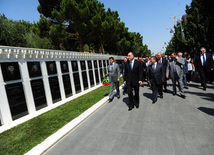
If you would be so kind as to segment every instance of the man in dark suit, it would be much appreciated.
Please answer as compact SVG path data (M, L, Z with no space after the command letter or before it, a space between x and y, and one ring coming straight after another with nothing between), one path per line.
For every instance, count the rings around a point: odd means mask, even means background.
M122 65L122 72L123 78L124 80L125 67L126 61L127 63L128 59L129 58L125 57L123 62ZM124 90L124 95L127 90L127 86L125 84L123 88Z
M142 57L138 57L138 61L141 63L142 75L142 83L146 78L146 68L147 70L146 65ZM143 86L143 85L142 84L142 86Z
M163 59L161 53L159 53L156 55L157 61L157 63L162 63L162 66L166 74L167 62L168 62L164 57ZM162 84L164 87L164 91L167 92L167 82L165 79L164 82Z
M149 69L149 77L148 75L149 79L148 80L151 84L152 91L153 97L153 103L152 101L153 105L156 101L157 102L158 93L159 93L161 100L163 97L162 86L162 82L166 81L165 80L165 68L164 68L162 63L157 63L157 59L156 57L152 57L151 60L152 64Z
M124 84L127 85L128 89L129 103L129 111L133 109L134 108L133 95L132 89L134 89L135 93L136 108L139 108L139 85L141 85L143 84L142 79L142 74L141 63L139 61L135 60L134 61L134 56L132 52L129 52L128 55L128 59L130 61L126 63L125 66L124 80Z
M198 53L195 57L195 67L197 72L198 70L201 80L201 86L202 86L204 91L205 91L207 86L206 84L207 80L210 80L210 74L212 70L213 72L213 62L212 57L210 53L206 53L206 50L203 46L200 51L201 51L199 55Z

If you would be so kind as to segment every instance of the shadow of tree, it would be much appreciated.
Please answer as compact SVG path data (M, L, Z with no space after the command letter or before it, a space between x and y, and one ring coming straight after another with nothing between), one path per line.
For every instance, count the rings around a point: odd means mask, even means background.
M214 116L214 109L210 108L203 107L199 107L198 109L203 112L209 115Z

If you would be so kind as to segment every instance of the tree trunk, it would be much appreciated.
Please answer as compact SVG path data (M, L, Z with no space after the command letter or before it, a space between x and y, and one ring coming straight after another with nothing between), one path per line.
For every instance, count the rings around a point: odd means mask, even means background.
M79 44L80 48L80 52L84 52L83 48L83 44L82 39L78 32L76 32Z
M103 43L101 37L99 37L100 39L101 48L103 55L105 53Z

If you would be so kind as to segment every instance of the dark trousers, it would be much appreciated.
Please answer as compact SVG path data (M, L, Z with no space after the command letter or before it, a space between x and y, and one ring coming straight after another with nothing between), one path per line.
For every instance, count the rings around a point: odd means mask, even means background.
M133 94L133 88L135 92L135 102L136 106L139 106L139 85L135 86L131 85L127 85L128 89L129 103L129 108L133 108L134 107Z
M163 82L162 83L163 88L164 86L164 90L167 90L167 79Z
M162 88L162 84L157 84L156 82L152 82L151 85L152 92L153 96L153 101L156 101L158 96L158 93L161 97L163 95Z
M214 80L214 69L212 72L211 70L210 82L211 84Z
M207 72L206 67L204 67L200 70L199 71L201 82L201 86L206 88L207 84L206 86L207 80L210 80L210 72Z
M187 81L188 82L192 81L191 80L191 75L192 71L188 71L186 75Z

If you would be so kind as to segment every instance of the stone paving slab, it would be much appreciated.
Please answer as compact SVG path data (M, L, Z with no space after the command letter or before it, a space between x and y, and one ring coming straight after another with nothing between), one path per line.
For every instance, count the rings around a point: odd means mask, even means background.
M107 103L95 113L84 121L84 122L69 134L48 150L43 154L50 155L66 155L70 154L75 155L127 155L182 155L209 155L214 154L214 85L208 85L207 91L202 90L199 83L193 83L189 85L189 89L185 89L185 91L187 98L183 99L178 96L173 96L171 84L169 81L168 93L164 93L164 98L159 100L154 104L152 104L151 95L151 89L146 86L140 88L140 105L139 109L134 108L132 111L128 111L128 95L121 92L121 98L119 99L115 98L112 103Z

